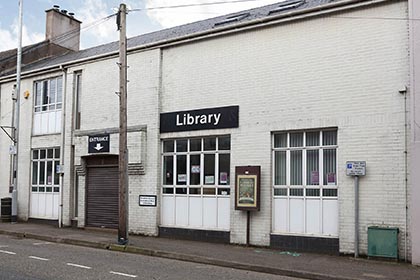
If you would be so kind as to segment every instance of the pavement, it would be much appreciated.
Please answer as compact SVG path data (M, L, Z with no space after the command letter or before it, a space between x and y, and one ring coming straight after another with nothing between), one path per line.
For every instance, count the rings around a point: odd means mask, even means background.
M420 280L420 268L407 263L392 261L382 261L360 258L356 259L348 256L333 256L309 253L292 252L256 247L250 247L228 244L220 244L133 235L129 235L129 244L125 246L117 245L117 232L87 229L67 228L60 228L50 225L35 223L0 223L0 234L15 236L21 238L36 239L51 242L66 244L145 255L211 265L300 278L326 280L332 279L345 280L391 280L399 279Z

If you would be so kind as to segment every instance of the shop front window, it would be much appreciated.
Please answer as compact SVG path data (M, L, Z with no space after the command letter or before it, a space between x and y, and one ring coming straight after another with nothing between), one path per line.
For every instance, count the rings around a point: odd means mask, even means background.
M162 140L162 146L162 226L177 226L201 229L207 229L228 230L230 226L230 184L231 180L230 165L231 156L230 151L230 136L213 136L209 137Z

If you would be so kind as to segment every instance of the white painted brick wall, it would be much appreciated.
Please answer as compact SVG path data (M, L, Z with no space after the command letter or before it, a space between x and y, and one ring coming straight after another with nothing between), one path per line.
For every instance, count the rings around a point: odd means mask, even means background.
M145 175L129 175L129 232L151 235L157 235L157 229L159 213L159 207L139 207L138 200L140 194L159 195L158 177L159 171L159 140L158 133L159 111L159 80L160 50L156 50L134 54L128 57L128 126L147 125L147 132L128 132L129 163L143 163L145 170ZM118 89L118 69L115 58L95 63L84 65L82 69L81 130L100 129L119 127L119 99L115 93ZM74 137L75 153L75 164L79 166L81 157L88 154L87 136ZM111 134L110 141L110 154L119 154L119 134ZM79 226L84 224L84 201L80 200L80 195L84 195L84 190L79 190ZM85 185L79 185L79 189L83 189ZM79 67L68 71L80 70Z
M156 235L159 222L159 207L153 208L138 206L138 196L142 194L159 195L160 183L159 112L164 112L234 105L240 105L240 128L167 134L162 137L183 137L195 135L231 134L232 147L231 158L231 175L237 165L262 165L261 211L251 215L251 244L268 245L272 226L271 167L271 132L338 126L338 176L340 211L340 251L348 253L353 251L353 180L345 176L344 163L348 160L367 160L369 174L360 181L360 221L361 253L366 253L367 226L374 225L398 226L400 230L400 256L402 254L405 221L404 168L404 123L403 100L397 89L409 83L407 21L377 19L378 15L384 18L405 18L408 12L405 2L396 1L391 4L272 27L178 46L163 50L162 89L160 93L160 50L155 50L129 55L128 60L128 125L147 125L146 139L130 147L130 161L144 161L146 175L130 177L130 206L129 223L131 232ZM80 68L83 72L82 115L81 130L118 127L118 74L117 59L109 59L68 70L68 74ZM22 91L28 89L32 95L21 107L21 127L27 127L21 133L19 201L19 215L26 218L28 214L30 177L30 147L47 147L61 142L59 136L31 137L33 97L33 81L47 76L23 80ZM88 154L86 137L72 137L70 132L72 100L72 78L69 74L67 93L66 142L64 188L64 220L67 224L71 217L69 150L72 143L76 146L75 164L80 164L80 156ZM234 196L231 194L231 243L245 243L246 214L234 210ZM12 83L1 84L1 107L2 125L11 123L7 112L11 105L6 93L11 90ZM79 227L84 225L84 177L79 177ZM8 168L0 168L0 194L7 196L8 182ZM118 136L112 135L112 154L117 152ZM7 149L10 143L2 137L0 141L1 152ZM0 152L1 162L7 162L8 156ZM147 152L138 149L143 144Z
M251 215L251 244L268 245L272 226L271 195L271 132L276 131L330 127L338 127L338 179L340 208L339 221L340 251L348 253L353 252L354 224L354 209L353 180L345 176L345 161L350 160L367 160L368 175L360 180L360 246L362 255L367 251L367 227L371 225L397 226L403 231L405 223L404 167L404 100L397 90L409 82L407 24L404 20L379 20L374 18L406 18L407 7L405 2L395 2L390 4L293 23L194 43L166 49L163 54L163 75L162 112L236 105L240 106L240 128L228 130L232 137L232 172L237 165L261 165L262 175L261 211ZM231 199L231 242L245 243L246 214L234 210L234 195ZM400 254L402 254L404 232L400 233ZM208 134L219 134L221 131L207 131Z

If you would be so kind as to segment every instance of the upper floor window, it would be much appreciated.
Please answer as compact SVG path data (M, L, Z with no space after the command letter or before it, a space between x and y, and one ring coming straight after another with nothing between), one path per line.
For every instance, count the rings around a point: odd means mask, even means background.
M35 82L35 112L41 112L57 110L62 108L62 76L48 79Z
M34 85L35 96L34 109L33 134L37 135L59 133L61 132L62 112L63 80L61 76L57 77L36 81Z
M81 121L81 101L82 81L82 73L80 72L75 72L74 77L74 83L75 103L75 129L80 129Z

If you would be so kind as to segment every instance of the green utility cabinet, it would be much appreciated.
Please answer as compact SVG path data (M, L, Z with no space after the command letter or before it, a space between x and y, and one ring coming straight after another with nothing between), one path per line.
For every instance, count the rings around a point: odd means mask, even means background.
M399 228L384 227L372 226L368 228L368 257L378 257L391 258L398 259L398 238Z

